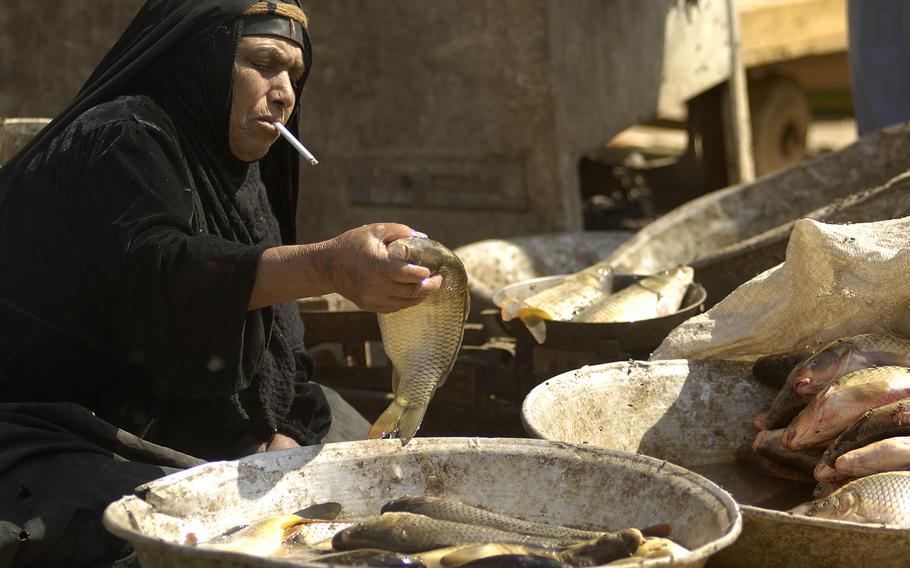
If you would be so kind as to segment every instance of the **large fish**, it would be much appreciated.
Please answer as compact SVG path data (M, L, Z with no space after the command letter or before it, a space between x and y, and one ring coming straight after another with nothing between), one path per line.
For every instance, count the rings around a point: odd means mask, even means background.
M835 380L854 371L869 367L889 365L910 366L910 341L883 333L868 333L839 339L828 344L793 368L767 412L756 417L755 424L759 429L774 429L786 426L812 398Z
M359 522L336 534L332 543L335 550L352 550L358 548L379 548L403 553L419 552L465 544L498 542L516 544L527 544L551 547L569 546L578 540L553 539L504 531L492 528L440 520L417 514L397 512L389 512L372 519Z
M754 361L751 367L751 372L756 381L766 386L780 389L785 385L788 377L796 366L814 354L814 350L809 345L790 351L777 353L760 357Z
M501 302L501 314L503 321L509 321L517 317L521 320L538 343L543 343L546 339L545 321L567 321L573 319L577 313L592 303L612 293L613 271L606 262L600 262L568 276L552 287L536 293L522 300L508 297Z
M382 507L381 512L408 512L422 515L441 520L484 526L517 533L563 539L590 539L600 537L604 532L585 531L561 526L530 522L461 503L456 501L428 496L405 496L388 502Z
M910 472L889 472L871 475L852 481L824 498L805 503L793 508L791 512L816 518L868 523L880 523L910 528Z
M779 429L775 430L765 430L758 433L754 439L752 448L759 455L785 466L807 474L812 474L822 454L820 449L809 448L797 451L790 448L785 444L786 429Z
M854 450L888 438L903 436L910 436L910 399L903 399L887 405L875 408L865 413L840 434L826 449L821 460L815 470L815 478L820 481L836 481L847 476L842 473L838 473L835 469L836 462L843 455Z
M832 473L825 469L820 472L822 476L831 477L838 481L882 472L906 469L910 468L910 436L899 436L884 439L856 449L841 456L835 461L836 469Z
M866 411L910 396L910 368L897 366L884 366L861 369L844 376L834 381L797 415L787 428L786 446L797 450L826 443L833 440Z
M639 280L628 286L593 303L578 313L571 321L590 323L601 323L637 321L672 314L678 311L690 284L693 280L694 271L691 267L681 266Z
M446 247L435 241L424 238L403 238L388 245L389 256L429 268L432 272L442 274L441 288L418 305L391 313L378 315L383 347L393 366L392 386L394 400L373 425L368 434L369 438L400 437L403 446L416 434L432 397L451 371L463 341L464 323L470 310L467 276L461 260Z

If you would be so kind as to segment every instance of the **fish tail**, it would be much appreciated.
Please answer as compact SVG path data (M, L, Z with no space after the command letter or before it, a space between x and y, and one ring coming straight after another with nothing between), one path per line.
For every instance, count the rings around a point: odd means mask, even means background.
M396 398L376 421L371 428L368 435L369 439L384 438L400 437L403 445L407 444L416 433L423 419L427 405L411 406L402 405Z
M424 404L419 406L413 406L405 408L404 413L399 422L399 436L402 441L402 445L406 445L414 436L421 425L427 406Z

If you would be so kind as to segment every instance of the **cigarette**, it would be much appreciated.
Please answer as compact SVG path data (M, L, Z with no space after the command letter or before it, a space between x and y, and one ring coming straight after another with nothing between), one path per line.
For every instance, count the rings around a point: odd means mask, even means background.
M308 161L313 165L317 165L318 161L310 151L298 140L292 134L281 122L274 122L273 124L281 135Z

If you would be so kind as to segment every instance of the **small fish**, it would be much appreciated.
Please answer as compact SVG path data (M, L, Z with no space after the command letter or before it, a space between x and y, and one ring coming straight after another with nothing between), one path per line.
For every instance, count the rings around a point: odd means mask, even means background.
M335 535L332 543L335 550L350 550L358 548L381 548L393 551L406 553L419 552L465 544L492 542L519 544L530 544L549 547L568 546L575 542L514 533L491 528L434 519L419 514L391 512L384 513L378 517L357 523Z
M910 366L910 341L883 333L868 333L839 339L826 345L822 349L793 368L784 386L779 392L767 412L756 417L755 424L761 429L774 429L784 427L811 401L813 396L820 392L835 380L855 371L870 367L891 365Z
M529 557L541 558L561 563L558 551L528 544L516 544L495 542L464 545L439 551L432 551L429 555L421 554L421 558L438 558L438 564L443 568L455 568L477 562L487 558L495 558L502 559L506 557L515 558L521 557L525 563L530 563Z
M889 472L871 475L852 481L824 498L808 502L791 509L791 513L822 519L827 519L865 523L879 523L904 527L910 527L910 472Z
M216 548L222 550L240 552L260 556L270 556L276 554L296 533L298 526L305 520L294 514L286 514L255 522L247 526L236 527L211 540L197 545L201 548Z
M895 366L881 366L855 371L834 381L797 415L787 428L786 445L797 450L830 442L866 411L910 396L910 368Z
M546 339L545 321L568 321L574 318L577 313L592 303L612 293L613 271L606 262L600 262L568 276L554 286L536 293L522 300L507 298L502 302L501 313L503 321L509 321L518 317L525 325L538 343L544 343Z
M910 436L910 399L903 399L868 411L855 421L836 438L825 450L821 461L815 471L815 477L820 481L834 481L843 476L836 473L835 469L835 463L838 458L846 453L884 439L899 436Z
M778 389L783 387L788 377L794 368L813 354L812 347L807 346L791 351L773 354L760 357L754 361L751 367L752 376L761 384Z
M573 566L579 567L598 566L631 556L636 553L645 539L639 530L630 528L613 533L609 533L601 537L574 545L560 552L559 559Z
M571 321L576 322L601 323L638 321L672 314L678 311L688 288L693 280L694 271L691 267L681 266L642 279L590 305L575 316Z
M426 267L442 276L441 288L418 305L391 313L377 315L383 346L393 366L392 385L394 400L373 425L368 435L371 439L398 436L404 446L416 434L432 397L450 373L462 344L465 322L471 308L465 269L461 260L446 247L435 241L424 238L403 238L388 244L389 256Z
M670 558L673 561L683 559L691 553L688 549L677 543L666 538L646 538L645 542L641 544L637 551L629 559L622 559L612 562L609 566L640 565L642 559Z
M553 525L530 522L471 506L455 501L428 496L405 496L388 502L382 507L381 512L407 512L419 514L436 519L494 528L510 532L562 539L575 539L579 540L597 538L605 533L588 531Z
M800 451L793 450L785 444L786 429L760 431L754 439L752 447L757 454L780 464L804 473L811 475L819 461L823 452L819 449L808 448Z

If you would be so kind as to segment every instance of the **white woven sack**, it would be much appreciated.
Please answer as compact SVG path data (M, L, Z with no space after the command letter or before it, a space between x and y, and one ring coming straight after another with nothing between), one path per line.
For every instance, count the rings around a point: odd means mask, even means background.
M806 219L797 222L791 234L784 263L768 270L742 285L705 313L691 318L673 330L651 356L651 360L687 358L747 360L860 333L883 330L910 336L910 217L891 220L858 224L834 225Z

